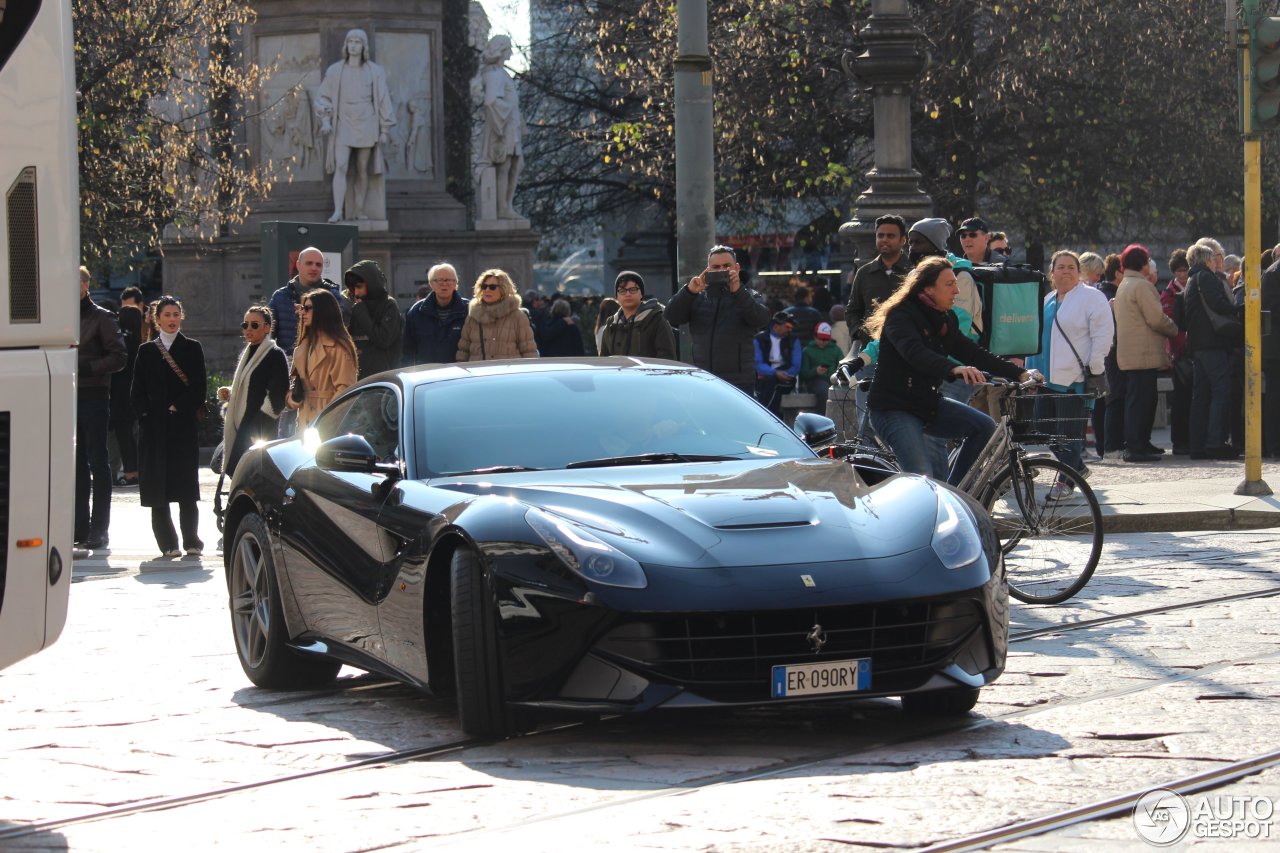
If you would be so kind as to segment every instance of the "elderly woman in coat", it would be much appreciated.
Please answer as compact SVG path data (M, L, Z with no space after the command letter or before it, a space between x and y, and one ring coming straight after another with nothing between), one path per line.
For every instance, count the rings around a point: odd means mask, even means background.
M299 338L294 351L293 378L287 405L298 410L297 430L300 434L338 394L357 381L357 355L354 343L342 320L341 307L336 297L326 289L316 288L303 294L299 317Z
M510 276L500 269L491 269L482 273L477 280L460 340L456 358L457 362L536 357L538 352L528 315L521 309L521 299Z
M1116 328L1116 364L1126 377L1124 429L1125 447L1123 458L1126 462L1152 462L1160 460L1163 450L1151 444L1151 433L1157 405L1157 372L1167 369L1170 363L1166 350L1166 340L1179 334L1177 326L1164 312L1155 283L1155 272L1149 252L1139 244L1131 244L1121 255L1123 276L1113 303Z
M246 346L240 355L231 386L219 388L219 398L224 401L223 447L224 453L222 471L233 475L238 462L248 448L259 440L270 440L276 437L278 419L285 406L289 380L289 368L286 356L271 337L272 320L269 308L260 305L249 308L244 315L242 326Z
M153 307L157 336L138 348L130 399L139 420L141 454L139 459L140 503L151 510L153 532L164 559L180 556L178 534L174 528L169 503L178 503L182 543L187 555L201 556L203 544L198 534L199 463L198 430L201 413L205 411L206 381L205 363L202 345L179 332L185 314L177 298L166 295L157 300Z

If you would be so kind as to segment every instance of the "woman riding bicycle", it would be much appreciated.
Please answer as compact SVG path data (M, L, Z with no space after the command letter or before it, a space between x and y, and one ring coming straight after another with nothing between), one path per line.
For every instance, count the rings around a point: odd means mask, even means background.
M996 424L987 414L942 396L939 388L947 379L960 379L969 384L984 382L983 371L1012 380L1024 381L1036 375L996 356L964 336L952 307L959 290L951 262L941 256L924 259L877 309L865 325L872 336L880 341L878 365L868 400L871 424L893 450L902 471L929 475L954 485L960 482L994 432ZM963 440L953 471L935 470L924 435Z

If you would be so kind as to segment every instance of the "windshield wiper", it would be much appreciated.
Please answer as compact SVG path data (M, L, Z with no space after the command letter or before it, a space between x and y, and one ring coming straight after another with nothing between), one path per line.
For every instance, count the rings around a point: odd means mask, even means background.
M545 469L534 467L530 467L515 465L507 466L494 466L474 469L466 471L449 472L439 475L448 477L455 476L480 475L502 473L539 471Z
M642 454L599 458L568 463L564 468L569 469L595 467L692 462L735 461L740 458L736 456L710 455L688 455L671 452L654 452Z

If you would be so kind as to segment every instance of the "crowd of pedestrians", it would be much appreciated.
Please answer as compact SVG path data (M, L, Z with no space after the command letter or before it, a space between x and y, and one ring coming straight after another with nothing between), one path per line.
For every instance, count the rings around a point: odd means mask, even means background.
M511 276L501 269L484 270L464 297L455 265L440 262L427 270L428 284L403 315L377 262L360 260L344 273L342 286L324 277L324 254L310 247L296 256L296 275L244 313L242 349L230 386L219 389L224 440L215 464L229 475L254 442L299 433L342 391L360 379L390 369L428 364L522 358L598 355L678 359L676 329L687 328L692 363L741 389L781 416L786 393L814 394L820 412L842 361L875 375L866 403L871 424L893 448L903 469L958 483L994 427L1001 403L982 373L1017 379L1042 377L1045 392L1088 399L1097 454L1088 453L1084 425L1050 446L1061 460L1087 476L1089 460L1155 463L1166 453L1151 442L1160 376L1171 377L1170 426L1173 453L1200 459L1236 459L1242 448L1242 263L1208 237L1169 257L1170 280L1161 287L1151 253L1137 243L1112 256L1058 250L1051 259L1037 354L1003 359L982 348L984 293L974 269L1009 260L1009 238L972 216L954 232L946 219L926 218L909 226L902 217L887 214L875 220L876 257L852 273L846 301L837 301L824 283L794 276L790 305L765 298L749 286L734 248L717 244L708 254L705 270L680 287L665 306L647 293L642 275L624 270L587 325L567 299L546 300L534 289L521 296ZM77 427L75 541L80 550L108 547L112 486L138 486L163 557L203 553L197 527L199 433L202 419L219 416L207 406L204 355L199 343L182 335L183 305L170 295L146 307L137 287L124 290L118 315L92 302L89 270L81 268L81 332ZM1262 307L1280 313L1280 250L1280 245L1262 257ZM1264 455L1280 457L1280 389L1264 396ZM1263 344L1264 377L1280 385L1280 347ZM113 476L106 446L108 433L115 434L122 473ZM179 531L173 528L170 503L179 504ZM948 442L962 445L948 464Z

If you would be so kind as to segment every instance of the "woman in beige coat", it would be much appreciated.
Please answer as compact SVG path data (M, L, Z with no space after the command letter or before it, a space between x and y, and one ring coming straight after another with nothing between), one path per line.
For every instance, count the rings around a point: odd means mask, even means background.
M1125 374L1127 385L1124 401L1125 462L1159 462L1164 451L1151 443L1151 434L1157 402L1157 374L1170 366L1164 342L1178 333L1177 325L1164 313L1154 282L1155 276L1150 255L1144 247L1133 243L1120 255L1124 274L1113 302L1116 331L1116 359L1119 369Z
M510 276L502 270L490 269L481 274L477 281L459 342L456 359L459 362L536 357L538 353L529 317L521 308L521 299Z
M342 321L341 308L335 296L325 289L314 289L303 294L299 318L299 337L294 351L291 388L287 401L289 408L298 409L297 432L303 431L312 423L323 408L357 379L357 357L354 344Z

